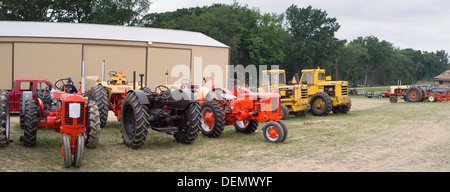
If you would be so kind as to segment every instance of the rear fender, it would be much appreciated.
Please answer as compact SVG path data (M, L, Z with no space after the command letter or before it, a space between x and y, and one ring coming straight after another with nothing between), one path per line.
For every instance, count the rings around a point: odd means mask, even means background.
M25 104L27 100L29 100L33 99L33 95L32 91L24 91L22 97L22 103L20 103L20 107L22 110L21 109L22 114L20 115L25 115Z
M129 90L127 93L127 94L131 92L134 92L137 96L140 103L140 104L145 105L150 104L150 103L147 96L145 92L141 90Z

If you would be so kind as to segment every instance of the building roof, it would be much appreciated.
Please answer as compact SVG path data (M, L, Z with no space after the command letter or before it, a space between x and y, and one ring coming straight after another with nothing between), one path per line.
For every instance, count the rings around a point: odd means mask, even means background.
M435 77L434 76L435 81L450 81L450 70L446 70L446 71L439 75Z
M161 43L192 45L219 47L228 47L228 46L214 39L199 32L153 28L121 26L94 24L70 23L42 22L16 21L0 21L0 37L48 37L65 38L88 39L116 40L135 41Z

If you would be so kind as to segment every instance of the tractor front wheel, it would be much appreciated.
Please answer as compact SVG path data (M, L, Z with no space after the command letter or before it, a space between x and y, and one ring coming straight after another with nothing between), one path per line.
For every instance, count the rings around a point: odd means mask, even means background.
M82 135L78 135L76 138L76 153L74 153L74 155L72 165L77 168L81 167L82 161L84 154L85 139Z
M62 139L62 144L63 142L62 149L62 153L64 161L64 165L67 169L68 168L72 165L72 161L71 144L71 139L69 135L65 134L63 134Z
M268 143L278 143L282 142L285 138L285 134L283 126L281 124L272 121L272 122L267 123L262 129L264 137Z

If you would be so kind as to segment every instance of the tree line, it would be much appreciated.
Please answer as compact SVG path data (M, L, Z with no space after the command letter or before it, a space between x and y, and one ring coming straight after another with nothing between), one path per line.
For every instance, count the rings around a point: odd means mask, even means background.
M349 41L336 38L335 33L341 28L336 18L329 17L326 11L309 6L304 8L292 4L283 14L269 13L261 13L258 8L250 8L246 5L241 5L236 2L232 4L213 4L209 6L178 9L172 12L156 13L148 13L151 2L147 0L82 0L64 1L42 0L2 0L0 4L0 20L15 20L40 21L91 23L175 29L201 32L229 46L231 53L230 64L255 65L278 65L280 69L286 69L287 77L291 77L296 73L301 74L301 70L320 67L335 79L349 81L351 85L394 85L399 79L404 84L413 84L419 81L428 81L449 68L448 53L444 50L432 52L396 47L390 42L381 40L374 36L360 37Z

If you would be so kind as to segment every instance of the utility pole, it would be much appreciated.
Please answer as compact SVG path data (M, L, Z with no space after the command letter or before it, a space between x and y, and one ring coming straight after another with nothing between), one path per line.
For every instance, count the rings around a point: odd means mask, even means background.
M338 81L338 72L337 63L337 59L335 59L336 67L336 81Z

